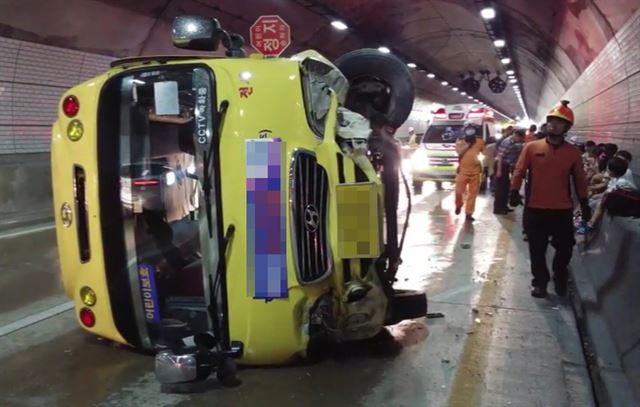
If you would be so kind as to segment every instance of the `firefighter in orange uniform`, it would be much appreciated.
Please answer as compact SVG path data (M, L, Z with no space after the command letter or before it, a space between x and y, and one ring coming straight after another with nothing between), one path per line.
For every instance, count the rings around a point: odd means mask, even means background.
M587 181L580 150L564 140L574 121L574 113L568 106L569 101L562 101L560 105L552 109L547 116L547 134L544 139L536 140L526 144L518 160L512 181L510 202L513 207L523 203L519 192L525 173L529 170L529 192L526 208L528 219L525 226L528 239L532 273L533 277L531 295L540 298L547 296L547 285L550 280L550 276L546 261L546 253L550 237L555 251L552 268L555 291L558 296L566 296L567 290L568 266L571 260L574 243L573 209L574 205L571 192L571 179L575 186L575 191L580 201L583 219L589 219L591 210L588 204Z
M482 165L478 155L484 150L485 143L479 136L476 126L471 123L466 122L463 129L464 135L456 141L456 151L459 157L459 164L455 181L456 187L455 196L456 214L460 214L463 206L465 206L466 220L471 222L475 220L473 216L476 200L481 185Z

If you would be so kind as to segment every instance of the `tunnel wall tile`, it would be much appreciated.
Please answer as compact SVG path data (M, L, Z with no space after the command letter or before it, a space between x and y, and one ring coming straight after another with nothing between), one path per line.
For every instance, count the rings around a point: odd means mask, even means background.
M95 54L0 37L0 112L0 154L40 153L49 152L50 134L50 127L55 119L59 99L65 90L106 70L113 58Z
M5 82L12 81L15 69L16 57L18 50L18 41L9 40L7 41L0 41L0 55L4 56L0 60L0 81Z
M562 97L570 101L576 115L576 124L571 133L598 142L610 142L618 144L619 148L631 151L635 158L630 169L635 173L640 175L640 11L637 11L617 33L593 62Z

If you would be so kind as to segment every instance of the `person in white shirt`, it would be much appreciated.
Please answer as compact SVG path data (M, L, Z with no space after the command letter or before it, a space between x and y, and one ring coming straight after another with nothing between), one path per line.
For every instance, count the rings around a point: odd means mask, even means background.
M600 222L605 213L604 202L607 195L617 190L637 191L635 184L624 177L628 170L628 162L623 157L616 155L608 161L608 171L611 177L612 177L602 198L598 203L596 209L588 223L579 227L576 232L579 234L583 235L591 233L596 225Z
M633 174L629 168L628 168L624 175L621 178L625 180L629 184L633 186L633 189L638 189L636 184L635 183L634 179ZM623 158L627 163L629 167L630 167L632 159L632 155L630 152L625 150L621 150L614 156L618 157Z

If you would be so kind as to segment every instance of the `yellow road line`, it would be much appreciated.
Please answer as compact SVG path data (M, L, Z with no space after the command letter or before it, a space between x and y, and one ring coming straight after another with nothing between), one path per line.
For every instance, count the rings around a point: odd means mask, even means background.
M494 326L494 318L482 318L480 323L473 322L473 333L467 337L458 365L449 396L448 405L454 407L472 407L479 406L484 387L487 358L491 345ZM492 263L487 273L487 280L481 289L477 305L497 304L501 291L501 284L496 284L494 280L501 282L504 276L505 265L511 237L511 225L503 225L500 230ZM472 320L481 316L471 314Z

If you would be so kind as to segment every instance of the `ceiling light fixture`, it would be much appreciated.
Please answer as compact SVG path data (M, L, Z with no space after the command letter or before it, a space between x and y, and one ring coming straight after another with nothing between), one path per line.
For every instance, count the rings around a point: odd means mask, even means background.
M441 84L443 86L447 86L448 84L448 82L446 81L442 81Z
M483 19L488 20L495 18L496 14L496 13L495 9L491 7L488 7L481 10L481 15Z
M378 50L379 52L387 54L391 52L389 48L384 46L382 46L378 48Z
M506 44L506 42L505 41L501 39L498 39L494 41L494 46L498 48L501 48L505 46Z
M508 75L514 75L515 73L515 71L513 70L507 70L506 73Z
M457 87L453 87L452 90L456 92L459 90Z
M416 64L411 62L412 63L408 63L407 66L411 68L416 68L417 66Z
M331 25L336 29L342 31L347 29L348 27L344 22L337 20L335 20L331 22Z
M513 83L514 84L518 82L517 79L513 78L511 80L510 78L510 83Z
M502 64L506 65L510 63L511 63L511 59L507 57L506 58L502 58L501 61Z
M435 78L435 74L431 73L429 73L428 72L427 77L431 79Z

